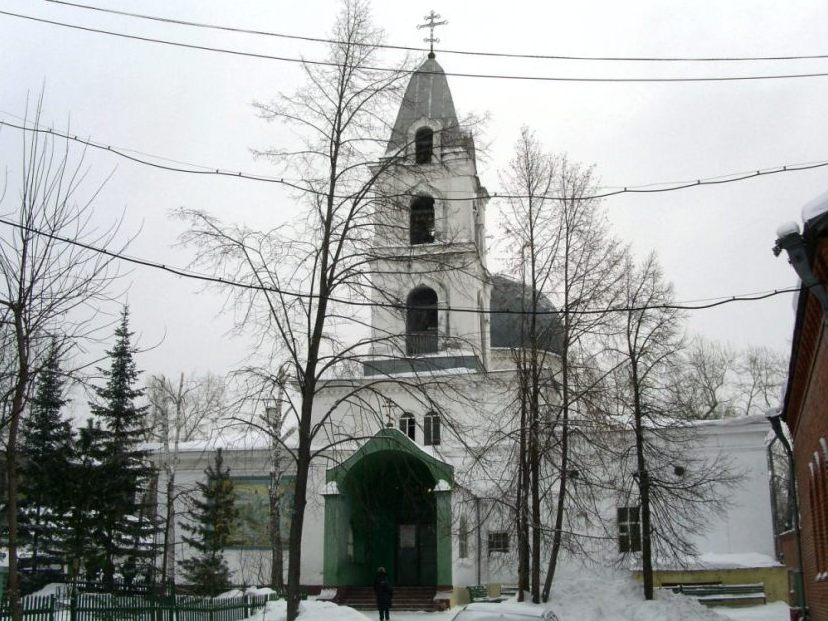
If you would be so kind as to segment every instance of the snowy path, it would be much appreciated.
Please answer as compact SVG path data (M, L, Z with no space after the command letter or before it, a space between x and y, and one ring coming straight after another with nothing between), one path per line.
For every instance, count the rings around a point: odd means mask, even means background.
M718 608L712 609L724 618L734 621L789 621L788 607L781 603L774 603L770 605L741 608ZM432 613L424 612L395 612L392 608L390 621L450 621L458 610ZM593 619L585 616L573 619L568 616L560 621L627 621L628 617L619 613L618 617L605 617L601 619ZM378 621L378 611L360 611L368 621ZM648 621L658 621L653 617L642 617ZM669 618L662 621L671 621Z

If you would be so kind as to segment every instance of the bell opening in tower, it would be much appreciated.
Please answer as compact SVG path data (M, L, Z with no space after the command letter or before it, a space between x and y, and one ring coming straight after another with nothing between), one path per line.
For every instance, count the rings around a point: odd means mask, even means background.
M423 196L418 196L412 201L410 209L410 241L411 245L416 245L435 242L435 224L434 201L433 197Z
M438 352L438 312L437 308L438 298L436 293L433 289L423 286L415 289L409 293L407 301L406 322L406 351L407 355L434 353Z
M415 160L417 164L425 164L432 162L433 152L433 142L434 134L432 129L428 127L422 127L417 130L415 136Z

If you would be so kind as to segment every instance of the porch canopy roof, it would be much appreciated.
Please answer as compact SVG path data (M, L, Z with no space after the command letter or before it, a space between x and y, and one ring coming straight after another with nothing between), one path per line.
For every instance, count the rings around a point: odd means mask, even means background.
M326 483L334 482L337 486L341 488L350 470L363 459L370 455L383 452L401 452L418 460L426 467L434 479L435 485L442 480L449 484L453 484L453 466L435 458L424 451L402 431L394 428L384 428L379 431L352 455L342 463L326 470Z

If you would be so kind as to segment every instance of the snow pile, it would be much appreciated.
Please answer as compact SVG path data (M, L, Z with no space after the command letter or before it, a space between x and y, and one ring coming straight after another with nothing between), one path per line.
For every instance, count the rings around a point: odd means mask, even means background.
M366 616L350 607L340 606L330 602L322 601L301 601L299 607L299 621L366 621ZM286 621L286 602L282 600L268 602L264 609L248 618L251 621Z
M790 617L789 614L789 608L784 602L774 602L764 606L758 606L742 608L715 608L716 611L727 618L737 621L788 621Z
M240 598L246 595L251 596L263 596L277 593L274 590L268 587L249 587L244 590L238 588L222 593L215 597L215 599L227 599Z
M36 597L61 596L67 589L67 585L62 583L49 583L39 590L29 595L32 597Z
M723 621L723 617L692 598L663 591L658 591L656 601L643 600L643 587L626 572L596 569L582 569L576 573L566 572L556 578L550 596L550 605L562 621Z

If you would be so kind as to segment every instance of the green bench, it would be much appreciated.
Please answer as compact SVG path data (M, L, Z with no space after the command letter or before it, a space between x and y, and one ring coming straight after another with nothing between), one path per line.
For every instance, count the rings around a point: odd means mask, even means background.
M487 587L482 585L474 585L466 587L469 595L469 600L471 603L478 602L488 602L499 603L505 601L506 597L489 597Z
M274 596L275 599L287 599L287 588L277 589ZM307 600L308 596L307 592L300 591L299 597L301 601Z
M767 600L763 582L754 584L682 584L666 587L674 592L697 598L702 603L708 606L739 605L743 606L765 604Z

